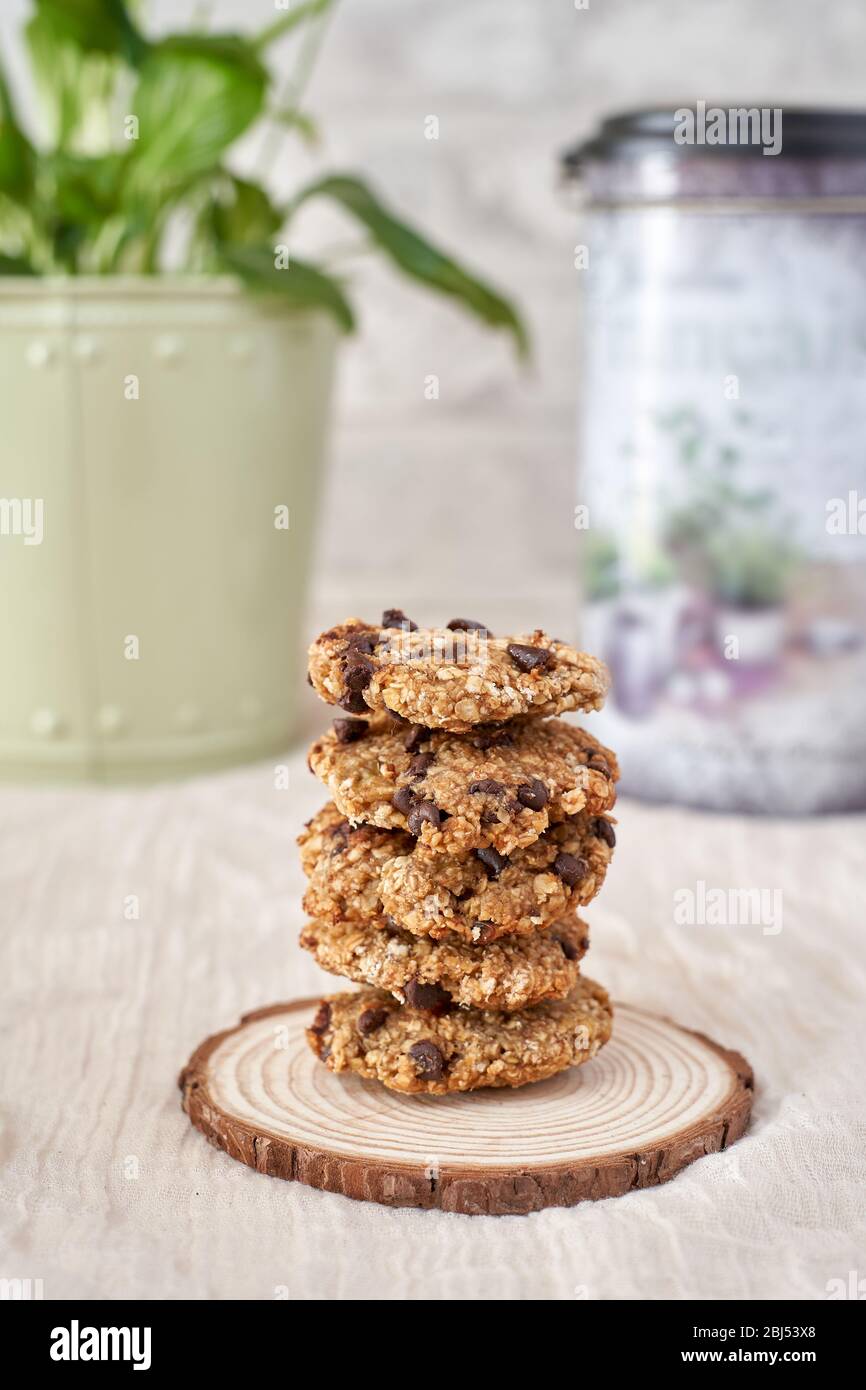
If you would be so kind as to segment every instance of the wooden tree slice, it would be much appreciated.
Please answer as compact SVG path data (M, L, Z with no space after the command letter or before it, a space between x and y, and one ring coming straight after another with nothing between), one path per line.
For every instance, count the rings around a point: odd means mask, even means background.
M245 1016L237 1028L212 1036L198 1047L180 1077L184 1110L211 1143L263 1173L386 1205L434 1208L471 1214L514 1214L613 1196L665 1182L696 1159L724 1148L745 1133L752 1103L752 1070L742 1056L662 1018L627 1005L617 1005L613 1038L590 1063L518 1090L490 1090L442 1097L403 1096L353 1076L332 1074L313 1056L303 1035L319 1001L306 1000L267 1007Z

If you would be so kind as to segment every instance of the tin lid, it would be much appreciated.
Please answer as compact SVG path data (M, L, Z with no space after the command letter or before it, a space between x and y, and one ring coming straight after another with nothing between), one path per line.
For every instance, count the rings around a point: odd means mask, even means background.
M778 139L778 155L787 158L866 158L866 110L775 107L740 104L725 107L699 101L691 106L646 109L612 115L604 120L594 135L567 150L562 157L563 173L576 177L587 162L640 159L661 154L719 159L762 156L769 141Z

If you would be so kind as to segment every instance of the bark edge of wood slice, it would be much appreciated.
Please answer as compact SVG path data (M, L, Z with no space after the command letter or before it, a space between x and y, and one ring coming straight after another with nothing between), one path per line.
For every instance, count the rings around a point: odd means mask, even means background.
M265 1007L244 1015L237 1026L205 1039L179 1076L183 1110L211 1144L263 1174L382 1204L488 1215L517 1214L615 1196L664 1183L700 1157L723 1150L742 1136L749 1122L753 1092L753 1070L741 1055L663 1017L624 1004L615 1006L614 1036L592 1062L526 1088L482 1091L442 1097L402 1096L354 1076L332 1074L314 1057L303 1034L319 1000L307 999Z

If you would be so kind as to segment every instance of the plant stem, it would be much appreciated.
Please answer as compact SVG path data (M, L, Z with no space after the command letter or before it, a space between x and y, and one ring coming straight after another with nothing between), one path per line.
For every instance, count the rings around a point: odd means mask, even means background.
M310 24L305 33L298 61L278 97L276 104L280 109L297 110L302 96L309 82L336 4L336 0L334 4L329 5L318 20ZM273 169L280 147L287 134L286 127L272 122L266 131L256 163L259 176L264 180Z

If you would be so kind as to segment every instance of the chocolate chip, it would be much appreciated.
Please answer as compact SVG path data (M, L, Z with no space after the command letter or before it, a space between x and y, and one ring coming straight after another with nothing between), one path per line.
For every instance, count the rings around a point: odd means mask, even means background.
M403 747L408 752L413 752L423 743L429 740L431 736L431 731L419 725L413 725L406 734L403 741Z
M365 653L355 648L348 648L343 664L345 686L352 692L360 692L368 686L375 670L374 664Z
M496 824L500 824L499 816L495 810L489 809L481 811L480 820L481 825L486 826L490 826Z
M409 631L418 631L418 625L406 617L402 610L398 609L388 609L383 612L381 626L384 628L408 628Z
M363 1011L358 1018L356 1027L358 1032L361 1036L366 1036L381 1027L387 1019L388 1011L383 1008L368 1008Z
M389 914L385 914L382 920L383 920L384 928L390 932L399 932L401 927L394 917Z
M445 1067L444 1058L442 1053L435 1043L429 1040L423 1040L412 1045L409 1051L409 1055L415 1063L419 1074L422 1079L434 1081L442 1079Z
M341 852L345 849L352 832L352 828L347 820L346 821L328 831L332 844L332 852Z
M489 638L493 636L486 624L480 623L473 620L462 618L454 618L447 623L447 629L454 631L458 631L462 630L483 632Z
M414 757L409 764L408 772L411 777L416 778L424 777L429 767L434 763L435 759L433 753L421 753Z
M402 814L407 815L414 805L417 798L415 793L409 786L404 786L397 789L392 796L391 803L394 808Z
M588 869L586 861L570 854L562 852L557 855L553 864L554 871L569 888L573 888L586 876Z
M476 943L480 945L485 945L489 944L499 936L499 930L496 924L492 922L482 921L478 921L473 928L473 938Z
M310 1026L310 1031L317 1035L321 1035L328 1029L331 1019L331 1006L326 1002L322 1002L319 1007L312 1023Z
M370 630L361 630L346 637L346 648L370 655L374 652L379 640L378 634Z
M548 669L555 664L555 654L548 649L544 648L512 643L507 645L507 651L518 668L525 672Z
M411 722L393 710L389 709L385 711L389 720L399 726L407 726Z
M580 953L574 944L567 937L557 937L559 943L567 960L572 961L579 959Z
M496 880L509 862L508 858L500 853L492 846L475 850L476 856L486 869L489 879Z
M500 795L505 791L504 784L494 779L486 778L471 782L469 785L468 790L470 794L483 793L481 794Z
M407 825L410 833L416 837L420 835L425 822L436 828L440 827L441 819L439 810L432 801L424 800L413 806L407 816Z
M545 783L537 778L532 778L529 782L521 785L517 789L516 794L518 802L525 807L537 811L542 810L549 800L549 794Z
M369 709L361 693L350 691L337 702L340 708L351 714L355 715L369 713Z
M368 731L368 723L363 720L337 718L333 722L333 727L339 744L349 744L363 737Z
M495 727L478 729L471 739L472 746L479 750L484 751L495 748L513 745L513 736L507 729Z
M306 678L306 683L312 688L313 684L312 678L309 672L308 672Z
M588 767L601 773L606 777L610 778L612 774L611 769L607 761L599 754L594 754L587 762Z
M451 995L439 985L435 983L426 984L414 979L407 982L404 988L405 1002L411 1007L432 1012L443 1012L451 1005Z
M614 828L606 819L600 817L595 820L595 832L596 836L604 841L611 849L615 847L616 843L616 836Z

